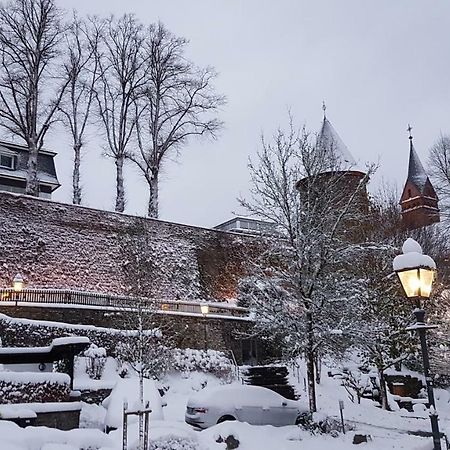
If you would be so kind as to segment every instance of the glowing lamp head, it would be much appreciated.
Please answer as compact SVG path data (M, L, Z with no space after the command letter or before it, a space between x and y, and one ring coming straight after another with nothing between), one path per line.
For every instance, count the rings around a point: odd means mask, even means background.
M24 280L20 273L17 273L13 280L13 285L14 291L18 292L22 291L24 283Z
M206 316L209 312L209 305L207 304L201 304L201 307L200 305L202 315Z
M429 298L431 293L432 285L435 278L436 270L436 266L433 259L427 255L423 254L421 246L415 241L409 238L405 242L402 247L403 253L395 258L393 264L393 268L398 276L405 293L408 298L420 297Z
M432 285L435 275L435 270L428 268L415 268L413 269L398 271L397 274L407 298L420 297L429 298L431 293Z

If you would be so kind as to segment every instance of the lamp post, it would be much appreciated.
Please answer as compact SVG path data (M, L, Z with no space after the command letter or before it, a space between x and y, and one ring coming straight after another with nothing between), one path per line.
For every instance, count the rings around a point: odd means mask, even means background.
M406 329L409 331L416 331L420 340L423 363L423 371L425 378L430 409L430 417L434 448L434 450L441 450L441 444L438 420L438 415L436 409L433 388L433 380L430 374L429 358L426 337L426 330L438 327L435 325L427 325L425 319L425 312L421 305L420 298L429 298L436 271L436 265L433 259L427 255L424 255L421 247L417 242L409 237L404 243L402 247L403 254L395 257L393 263L393 269L397 274L405 294L409 298L415 301L416 307L413 312L416 319L416 323Z
M207 346L207 321L206 317L209 313L209 305L205 303L203 304L201 304L200 307L204 322L204 350L206 351L208 347Z
M22 291L24 283L24 280L21 274L19 273L17 273L14 278L13 281L13 288L15 292L15 301L17 307L17 305L19 296L21 291Z

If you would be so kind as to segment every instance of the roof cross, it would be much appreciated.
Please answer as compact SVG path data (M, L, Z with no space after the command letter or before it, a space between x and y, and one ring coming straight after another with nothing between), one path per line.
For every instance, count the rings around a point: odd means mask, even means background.
M327 107L326 106L325 101L323 101L322 107L324 114L324 119L326 119L326 111Z
M412 140L413 138L411 133L412 129L411 125L409 123L408 126L407 130L409 134L409 139Z

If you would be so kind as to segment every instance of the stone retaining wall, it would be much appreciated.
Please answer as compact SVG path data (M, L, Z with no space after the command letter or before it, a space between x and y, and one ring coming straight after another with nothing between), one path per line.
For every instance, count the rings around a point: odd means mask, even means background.
M218 300L236 297L237 282L246 271L246 262L257 244L253 237L206 229L60 203L32 197L0 192L0 286L9 288L16 273L22 273L28 287L73 289L124 295L139 295L160 299L205 299Z

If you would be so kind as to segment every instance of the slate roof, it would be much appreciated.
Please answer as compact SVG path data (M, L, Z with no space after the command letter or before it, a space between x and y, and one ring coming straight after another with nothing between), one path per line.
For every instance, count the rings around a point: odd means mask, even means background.
M410 150L408 172L407 181L411 182L417 187L421 194L423 194L428 178L428 177L418 155L414 147L412 138L410 138Z
M0 168L0 176L21 180L26 180L28 153L28 148L25 146L3 141L0 141L0 149L3 153L12 154L17 157L17 165L15 170ZM57 176L54 160L56 153L43 149L39 151L38 158L38 172L37 177L40 182L51 186L53 190L60 186Z

